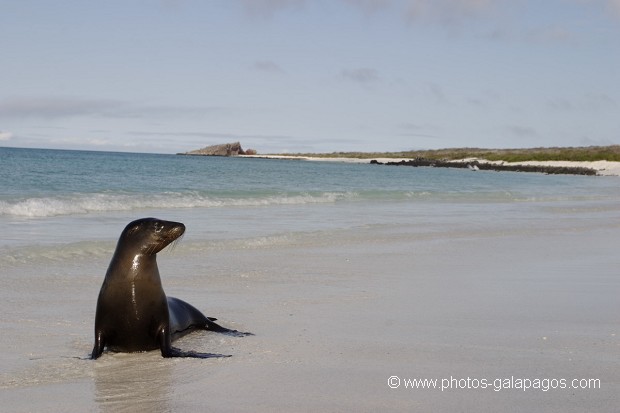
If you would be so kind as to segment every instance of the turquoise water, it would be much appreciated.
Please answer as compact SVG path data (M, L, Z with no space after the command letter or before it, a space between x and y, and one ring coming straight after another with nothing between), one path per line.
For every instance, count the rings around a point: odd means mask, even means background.
M620 177L549 176L540 174L484 172L454 169L399 167L363 164L239 158L195 157L169 155L0 148L0 224L3 229L0 247L23 247L31 245L61 244L115 239L126 223L136 218L153 215L167 219L182 221L202 240L233 239L376 225L411 225L431 231L467 220L480 226L491 220L507 220L506 225L523 220L547 221L558 217L587 220L589 214L605 214L617 220L620 201Z

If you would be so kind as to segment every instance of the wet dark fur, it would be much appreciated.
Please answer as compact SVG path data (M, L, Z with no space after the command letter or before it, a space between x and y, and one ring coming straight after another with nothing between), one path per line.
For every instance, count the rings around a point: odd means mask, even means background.
M204 316L199 310L187 303L174 297L166 297L162 287L156 260L156 254L184 234L185 227L182 223L159 220L154 218L144 218L129 223L121 234L98 297L95 321L95 342L91 356L95 360L103 353L105 347L113 351L132 352L160 349L163 357L193 357L197 358L228 357L227 355L184 351L171 346L172 341L196 329L210 330L234 336L242 336L251 334L228 329L214 323L216 319Z

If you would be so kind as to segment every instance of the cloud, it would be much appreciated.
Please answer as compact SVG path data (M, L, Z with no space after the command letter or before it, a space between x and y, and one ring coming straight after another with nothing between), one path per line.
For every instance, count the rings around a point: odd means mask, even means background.
M301 8L304 4L306 0L240 0L246 12L252 16L269 17L273 16L275 13L284 9Z
M547 102L547 106L552 110L562 112L577 111L604 112L617 109L618 104L615 99L605 93L601 93L589 92L577 97L572 100L560 97L552 99Z
M570 44L576 42L576 37L574 33L563 27L556 25L547 27L530 30L526 35L526 40L538 43L563 43Z
M6 141L10 140L13 136L14 135L10 132L6 131L0 131L0 141Z
M510 23L525 15L537 14L536 7L545 7L545 2L514 0L432 0L394 0L390 3L400 7L406 21L410 23L437 23L447 26L458 25L468 20L484 18L492 22L498 17L504 17ZM607 17L616 19L620 18L620 0L564 0L560 3L574 3L595 10L602 11ZM576 34L565 28L557 27L551 27L533 35L544 37L547 40L575 41ZM557 6L562 9L572 6L569 4L561 4ZM501 34L496 28L492 33ZM353 4L358 2L354 0L347 1ZM562 15L556 13L556 17ZM363 4L365 0L360 0Z
M427 128L427 125L424 125L410 122L406 122L398 125L396 126L400 129L402 129L410 131L416 131L423 130Z
M498 2L498 0L406 0L404 6L404 13L406 20L412 23L422 20L427 20L436 21L450 25L458 23L464 19L483 15L493 10Z
M513 1L505 0L337 0L341 3L369 15L382 11L390 9L401 15L404 21L410 24L425 23L437 23L452 29L457 26L469 20L493 16L494 20L499 15L503 15L511 21L515 20L514 12L520 8L526 13L531 13L531 6L524 0ZM250 16L269 18L282 11L298 10L302 9L307 5L313 5L313 2L306 0L239 0L243 8ZM613 18L620 18L620 0L563 0L563 2L572 3L595 9L601 10ZM565 36L560 32L547 34L554 36ZM163 0L170 3L175 3L181 0ZM497 29L491 33L496 35L500 33Z
M428 93L433 100L438 104L448 104L451 103L443 89L440 85L435 83L429 82L427 85Z
M387 8L392 4L391 0L342 0L346 3L352 6L360 9L364 11L365 13L370 14L374 13L378 11L383 10Z
M533 128L524 126L516 125L512 125L514 126L508 126L508 130L514 135L521 138L534 138L539 136L538 132Z
M57 97L34 97L30 98L16 98L0 101L0 118L23 118L56 119L89 116L112 118L147 118L151 117L164 118L174 118L201 117L226 109L221 107L201 107L166 105L140 105L116 100Z
M0 118L43 118L47 119L71 117L106 113L111 110L117 110L123 106L123 103L115 100L45 97L39 98L18 98L8 99L0 102Z
M274 135L252 134L244 134L225 132L206 132L184 131L171 131L167 132L155 131L130 131L128 134L138 136L181 136L190 137L205 138L209 140L216 139L222 140L223 139L240 141L248 139L251 140L256 140L254 139L283 142L298 138L293 136Z
M612 12L616 13L619 18L620 16L620 0L608 0L607 3L608 7Z
M496 3L503 0L339 0L344 4L362 11L367 14L371 14L394 7L404 16L407 21L415 21L422 18L429 18L448 23L453 23L463 18L482 14L494 8ZM300 9L311 2L304 0L240 0L246 12L251 16L270 17L277 13L285 10Z
M579 141L580 146L608 146L618 144L608 139L594 139L587 136L583 136Z
M205 107L184 106L164 105L129 105L109 111L100 115L111 118L133 118L137 119L144 118L155 118L159 119L166 118L202 118L206 116L211 115L217 112L224 112L226 108L217 106Z
M281 74L285 73L285 72L279 65L272 61L268 60L263 60L259 61L254 62L254 68L259 71L268 73Z
M604 93L588 93L583 96L583 104L584 108L595 111L599 111L611 109L616 109L617 105L616 101L611 97Z
M119 144L108 139L94 138L66 137L63 137L61 138L51 138L49 141L52 143L63 146L92 146L101 147L115 145ZM135 144L126 142L119 146L128 147L135 146Z
M359 68L355 69L346 69L341 72L341 77L348 80L365 85L377 82L380 78L377 70L370 68Z
M620 0L572 0L573 3L588 5L597 8L601 9L604 11L608 11L615 15L615 17L620 17Z
M561 112L570 111L574 109L574 105L568 100L564 98L555 98L548 101L547 105L550 109Z

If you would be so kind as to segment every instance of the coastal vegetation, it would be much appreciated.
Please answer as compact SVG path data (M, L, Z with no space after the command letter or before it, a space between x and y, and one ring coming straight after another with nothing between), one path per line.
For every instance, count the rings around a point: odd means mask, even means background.
M485 159L491 161L521 162L530 161L596 161L603 160L620 162L620 145L612 145L610 146L568 147L534 148L518 149L494 149L472 148L454 148L430 150L418 150L395 152L347 152L282 154L290 156L302 156L328 158L359 158L363 159L384 158L419 158L441 160L453 160L471 158Z

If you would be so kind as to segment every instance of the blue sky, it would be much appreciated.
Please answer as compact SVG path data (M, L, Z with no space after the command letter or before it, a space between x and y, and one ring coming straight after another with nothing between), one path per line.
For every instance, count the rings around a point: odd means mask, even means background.
M620 143L620 0L151 0L61 1L0 0L0 146L174 153L237 140L260 153L293 152L386 151L455 147L516 147L606 145Z

